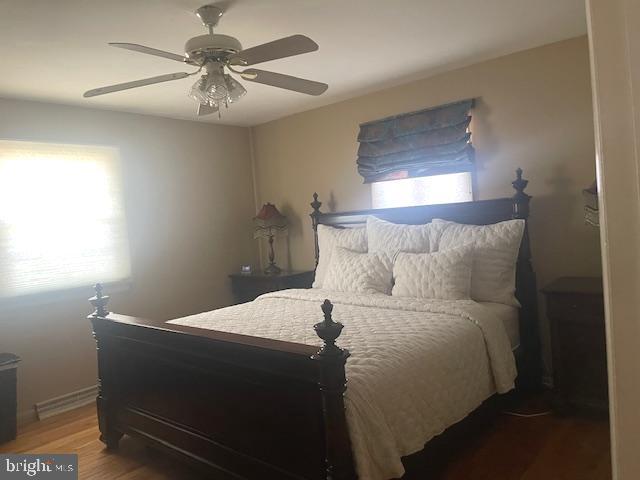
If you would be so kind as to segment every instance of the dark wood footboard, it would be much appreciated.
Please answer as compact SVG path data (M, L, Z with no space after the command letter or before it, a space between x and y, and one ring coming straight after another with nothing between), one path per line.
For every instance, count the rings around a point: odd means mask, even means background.
M348 353L334 344L343 326L331 320L331 304L327 301L322 307L326 319L315 326L317 333L326 342L322 349L299 344L175 325L108 313L105 307L107 299L97 285L97 296L91 299L97 310L90 317L98 349L99 379L98 413L101 438L109 448L116 448L121 435L127 434L141 438L155 446L206 468L220 478L249 479L354 479L355 473L344 410L345 366Z

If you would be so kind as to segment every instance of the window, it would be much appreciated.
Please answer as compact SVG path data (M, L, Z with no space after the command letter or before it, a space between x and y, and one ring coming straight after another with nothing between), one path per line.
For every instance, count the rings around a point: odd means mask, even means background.
M372 205L373 209L448 203L472 201L472 182L471 173L467 172L384 181L372 183Z
M0 298L16 297L28 294L85 286L97 282L111 282L127 279L130 275L129 251L123 203L118 149L108 147L53 144L0 140Z

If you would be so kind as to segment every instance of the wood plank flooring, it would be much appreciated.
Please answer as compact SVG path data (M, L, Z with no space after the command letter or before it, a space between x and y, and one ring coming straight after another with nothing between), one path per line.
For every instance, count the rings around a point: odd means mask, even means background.
M500 415L491 426L459 448L451 458L440 458L438 462L430 462L416 478L427 480L610 480L609 434L607 421L573 417L562 418L554 416L527 418ZM148 479L166 480L185 479L199 480L207 478L185 467L177 461L147 448L137 440L125 437L121 442L118 453L107 453L99 439L95 407L88 406L27 426L15 441L0 445L0 453L77 453L79 457L79 477L84 480L113 479L139 480Z

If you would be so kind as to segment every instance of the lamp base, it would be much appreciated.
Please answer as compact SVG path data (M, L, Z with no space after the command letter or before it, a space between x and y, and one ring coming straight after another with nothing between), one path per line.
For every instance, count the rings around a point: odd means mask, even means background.
M276 275L280 274L282 270L275 263L271 263L265 268L264 273L268 275Z

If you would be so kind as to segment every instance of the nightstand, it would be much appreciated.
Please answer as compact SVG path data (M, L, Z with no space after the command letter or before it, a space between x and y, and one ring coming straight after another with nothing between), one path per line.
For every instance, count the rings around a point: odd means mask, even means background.
M608 408L607 366L604 310L602 278L580 277L564 277L556 280L543 289L547 302L547 316L550 322L553 360L555 406L560 413L566 413L572 409L579 409L594 412L606 412Z
M237 303L242 303L254 300L257 297L265 293L286 289L295 288L310 288L313 282L315 271L284 271L276 275L269 275L262 272L258 272L247 274L236 273L229 275L232 285L232 290Z

